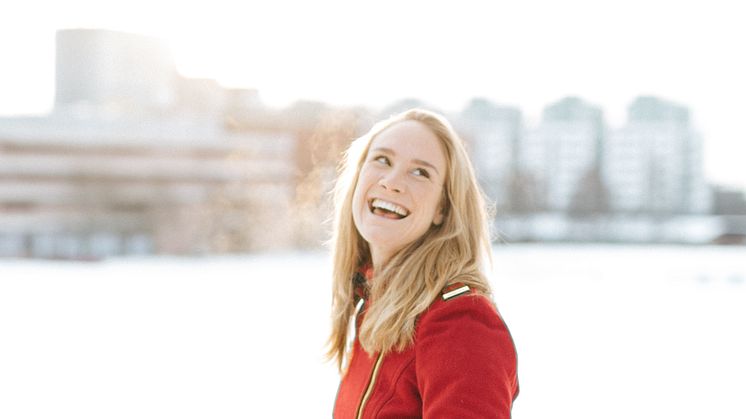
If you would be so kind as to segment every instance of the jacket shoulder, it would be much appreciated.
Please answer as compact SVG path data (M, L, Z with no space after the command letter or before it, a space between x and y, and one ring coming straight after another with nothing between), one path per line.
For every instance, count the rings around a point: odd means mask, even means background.
M423 414L444 417L480 417L493 415L500 411L499 418L508 418L513 401L518 392L516 351L509 331L491 300L473 290L469 290L449 299L438 298L422 315L418 324L415 339L416 365L418 385L422 390Z
M419 320L419 326L425 326L434 321L438 323L451 320L475 320L487 323L499 328L506 327L493 302L488 297L465 285L461 284L453 284L443 289L439 296L422 314Z

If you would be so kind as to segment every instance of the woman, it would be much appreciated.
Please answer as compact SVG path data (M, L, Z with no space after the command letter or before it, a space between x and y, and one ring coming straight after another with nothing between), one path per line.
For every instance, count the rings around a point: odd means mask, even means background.
M416 109L402 113L377 124L366 134L353 142L345 156L341 174L335 188L335 209L332 328L329 356L337 361L343 375L334 408L334 418L508 418L518 390L515 349L509 333L492 302L490 287L482 269L483 262L490 257L490 240L484 201L462 142L444 118L430 112Z

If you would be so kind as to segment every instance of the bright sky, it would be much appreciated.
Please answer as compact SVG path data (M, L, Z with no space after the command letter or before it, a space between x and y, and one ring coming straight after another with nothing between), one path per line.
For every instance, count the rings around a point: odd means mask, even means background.
M458 110L473 96L484 96L496 102L521 108L529 125L536 123L544 106L566 95L576 95L603 107L610 125L617 128L624 120L627 106L638 94L654 95L688 106L705 141L705 171L712 181L746 188L746 172L742 160L746 153L746 125L743 121L746 63L743 48L746 30L737 2L711 0L706 2L630 0L624 2L527 0L509 2L461 0L454 2L421 1L284 0L239 2L223 0L182 2L154 0L103 1L73 0L63 2L30 0L6 6L0 15L0 115L43 113L51 109L54 93L54 38L57 28L104 28L146 34L162 38L171 46L179 71L187 76L215 78L225 86L257 88L264 102L278 107L303 98L331 103L381 106L402 98L415 97L446 111Z

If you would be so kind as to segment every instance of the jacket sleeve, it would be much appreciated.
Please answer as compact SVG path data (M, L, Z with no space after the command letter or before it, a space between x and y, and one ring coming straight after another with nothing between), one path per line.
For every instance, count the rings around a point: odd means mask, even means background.
M518 394L517 363L515 348L510 333L496 310L485 297L472 294L445 301L437 301L420 319L415 340L415 365L418 385L422 399L423 418L510 418L513 401Z

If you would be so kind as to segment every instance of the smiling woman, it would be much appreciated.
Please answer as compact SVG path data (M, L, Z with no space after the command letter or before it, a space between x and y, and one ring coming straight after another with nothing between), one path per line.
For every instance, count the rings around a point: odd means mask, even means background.
M334 408L334 418L494 417L508 418L518 390L515 349L509 332L493 303L483 264L490 251L488 224L483 198L462 142L444 118L428 111L410 110L379 123L352 144L345 157L342 173L336 186L335 201L333 320L329 355L338 361L342 377Z

